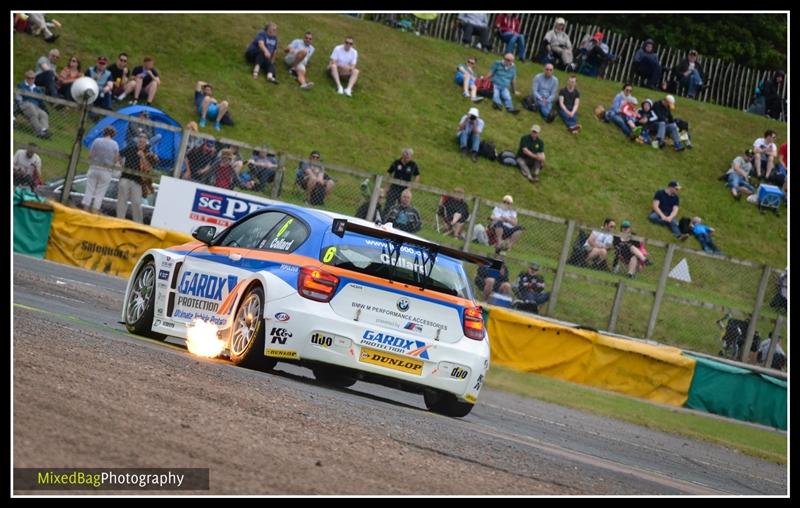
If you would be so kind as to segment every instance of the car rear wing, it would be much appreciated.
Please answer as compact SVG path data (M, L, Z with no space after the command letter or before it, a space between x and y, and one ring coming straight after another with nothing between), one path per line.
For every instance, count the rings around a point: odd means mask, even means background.
M351 222L346 219L334 219L331 230L333 234L341 238L343 237L346 231L357 233L367 236L388 240L397 243L407 245L413 245L423 249L434 255L438 254L442 254L452 258L472 263L478 265L487 265L496 270L500 270L502 266L502 261L475 254L470 253L424 240L413 238L388 230L363 225Z

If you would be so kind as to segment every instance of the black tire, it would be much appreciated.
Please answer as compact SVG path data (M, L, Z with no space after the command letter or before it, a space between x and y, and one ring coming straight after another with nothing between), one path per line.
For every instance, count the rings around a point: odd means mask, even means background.
M315 378L320 382L327 385L342 388L348 388L356 383L357 379L344 370L333 366L327 366L320 365L312 367L312 370Z
M435 413L450 417L463 417L470 413L474 405L464 402L458 401L455 395L437 390L424 390L424 399L426 407L431 411Z
M264 290L257 285L250 288L242 299L237 309L234 319L231 332L231 338L229 350L230 354L229 358L234 364L248 368L265 371L274 368L277 363L277 359L264 356L265 336L263 320L264 298Z
M153 321L154 311L155 289L156 274L154 261L151 257L138 270L134 278L127 302L125 316L125 326L130 333L146 336L159 340L164 340L166 335L151 331Z

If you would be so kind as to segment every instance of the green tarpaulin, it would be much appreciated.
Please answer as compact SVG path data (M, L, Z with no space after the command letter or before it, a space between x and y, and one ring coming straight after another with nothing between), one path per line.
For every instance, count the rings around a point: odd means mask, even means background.
M742 420L754 422L785 430L787 426L787 383L783 380L723 363L688 354L697 361L694 374L685 406L691 408Z
M17 187L14 191L13 230L13 239L14 251L35 257L44 258L47 246L53 213L45 199L41 198L31 191L23 187Z

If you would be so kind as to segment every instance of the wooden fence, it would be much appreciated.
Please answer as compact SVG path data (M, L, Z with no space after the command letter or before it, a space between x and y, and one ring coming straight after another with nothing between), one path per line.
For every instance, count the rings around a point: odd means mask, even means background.
M704 71L704 82L710 84L695 99L745 111L750 106L756 84L772 75L772 71L760 71L715 58L708 58L701 55L697 58ZM604 34L604 41L618 59L607 67L605 79L620 82L629 81L637 83L632 68L634 54L644 42L595 25L579 25L570 23L567 18L566 31L572 41L575 52L585 36L600 31ZM525 35L527 60L534 60L539 52L544 35L553 28L557 15L546 15L523 13L519 15L521 21L520 32ZM428 36L461 43L461 29L455 13L443 13L425 25L424 32ZM671 69L684 58L688 50L657 46L657 53L663 68L663 79L669 78ZM506 46L493 29L491 38L493 53L501 53ZM366 14L361 17L378 21L397 18L404 15ZM787 92L785 79L779 94L785 101ZM489 27L493 26L495 14L489 14ZM780 119L785 120L785 112Z

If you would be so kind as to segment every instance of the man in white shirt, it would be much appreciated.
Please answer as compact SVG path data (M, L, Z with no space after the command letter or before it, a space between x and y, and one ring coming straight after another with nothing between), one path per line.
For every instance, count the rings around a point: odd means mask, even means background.
M26 149L20 149L14 154L13 161L13 180L15 186L22 185L29 186L33 189L41 183L41 173L42 163L40 157L36 152L37 146L35 143L30 143Z
M754 160L754 165L757 179L768 179L774 166L774 160L777 156L777 147L775 143L777 135L775 131L771 130L767 130L762 138L758 138L753 145L753 151L755 155ZM765 169L762 173L762 167L766 165Z
M300 84L300 89L307 90L313 87L315 83L306 81L306 67L315 49L312 43L313 35L310 31L305 33L303 39L295 39L283 50L286 54L284 61L289 68L290 73L294 75Z
M606 218L601 231L596 230L591 233L584 245L584 249L587 253L586 261L588 265L593 259L598 258L601 260L605 260L608 254L608 250L613 246L613 232L616 226L614 219Z
M495 250L497 254L503 254L512 248L522 234L523 228L518 225L517 213L513 208L513 198L509 195L503 196L503 205L494 207L491 217L492 222L491 227L494 230L497 241Z
M359 71L356 67L358 56L357 50L353 48L353 37L347 36L343 45L339 45L335 47L331 55L331 60L328 69L337 86L337 93L346 95L352 98L352 88L355 84L358 77ZM348 79L347 87L343 89L341 79Z

